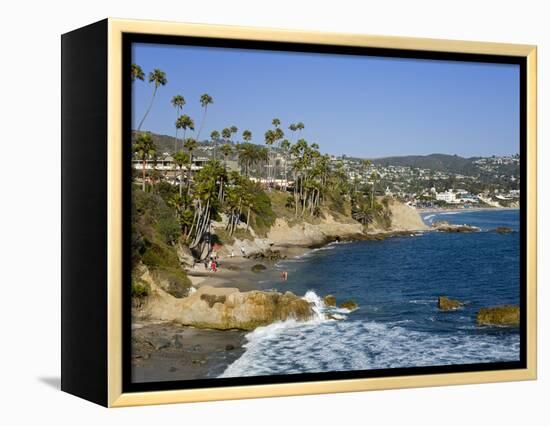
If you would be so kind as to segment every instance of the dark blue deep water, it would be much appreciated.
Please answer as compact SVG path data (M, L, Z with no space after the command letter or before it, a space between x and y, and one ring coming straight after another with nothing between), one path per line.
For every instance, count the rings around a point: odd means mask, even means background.
M477 233L450 233L428 232L414 236L393 238L385 240L334 244L312 251L301 257L279 263L277 269L289 271L288 282L272 279L262 283L263 288L272 288L282 291L288 290L314 301L319 312L329 313L341 320L325 320L321 314L318 319L307 323L289 321L260 328L247 335L247 352L224 372L225 376L256 375L443 365L519 360L519 330L514 328L478 327L474 319L480 307L519 303L519 210L498 210L424 215L424 221L445 220L453 223L474 225L482 229ZM350 313L345 310L326 310L319 298L328 294L335 295L339 303L350 298L358 303L359 309ZM465 308L452 312L439 312L436 301L440 294L466 302ZM506 235L492 231L498 226L509 226L515 231Z

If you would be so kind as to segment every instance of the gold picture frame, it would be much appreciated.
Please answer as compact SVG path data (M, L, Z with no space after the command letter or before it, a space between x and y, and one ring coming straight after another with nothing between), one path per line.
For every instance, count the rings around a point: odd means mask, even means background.
M534 380L537 376L537 302L536 297L537 265L537 147L537 46L528 45L350 34L344 34L228 26L146 21L108 18L100 31L106 30L107 62L106 77L107 84L106 209L106 290L106 400L102 403L110 407L267 397L375 390L525 380ZM123 214L122 210L123 162L122 138L123 134L122 88L123 84L123 35L128 33L170 36L179 36L310 44L348 46L419 51L512 56L526 59L526 112L527 172L527 283L526 294L526 368L517 369L367 378L190 389L137 392L123 392L123 349L122 345L123 323L122 315L123 297L122 285L123 269ZM65 386L68 392L79 394L75 387ZM68 331L66 339L71 340Z

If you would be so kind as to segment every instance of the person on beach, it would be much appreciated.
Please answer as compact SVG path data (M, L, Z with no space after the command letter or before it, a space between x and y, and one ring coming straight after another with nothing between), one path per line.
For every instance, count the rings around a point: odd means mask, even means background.
M213 272L217 272L217 264L215 260L213 262L212 260L211 267L211 268Z
M245 251L244 246L241 246L240 248L242 256L245 257Z
M234 251L232 248L230 256L232 259L234 256Z
M288 272L286 271L282 271L280 275L282 280L285 281L287 281L288 276Z

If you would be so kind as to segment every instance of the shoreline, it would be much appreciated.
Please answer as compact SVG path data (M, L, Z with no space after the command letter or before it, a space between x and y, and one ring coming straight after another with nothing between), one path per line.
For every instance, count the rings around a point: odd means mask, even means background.
M246 335L250 331L205 329L180 325L175 323L144 320L135 322L136 328L132 330L132 369L133 380L144 382L171 380L188 380L217 377L221 374L247 350L244 346L247 342ZM186 272L194 287L199 288L206 285L219 288L228 287L236 288L243 292L255 290L260 290L260 281L267 279L278 280L279 274L275 267L280 261L291 260L338 240L337 237L329 237L321 243L304 245L273 245L268 248L273 252L280 252L276 259L246 256L218 256L219 266L217 272L206 270L203 264L197 264L193 267L186 268ZM376 241L399 236L409 236L433 230L431 228L422 230L395 230L366 232L341 238L341 242ZM419 215L431 213L514 210L516 208L490 208L452 209L416 209ZM265 265L266 269L258 273L250 269L257 264Z
M455 213L466 212L489 211L500 211L515 210L519 210L519 207L473 207L469 208L426 208L416 209L417 212L422 215L422 214L431 213L435 214L440 213Z

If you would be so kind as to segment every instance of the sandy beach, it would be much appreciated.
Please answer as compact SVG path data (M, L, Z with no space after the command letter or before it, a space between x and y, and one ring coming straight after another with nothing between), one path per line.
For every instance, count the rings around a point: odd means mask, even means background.
M218 377L232 363L243 354L246 331L238 330L226 330L200 329L171 322L149 321L134 321L132 331L132 380L138 382L188 380ZM197 264L186 271L194 287L199 288L206 285L214 287L233 287L243 291L256 290L258 281L268 276L273 277L279 276L274 267L276 261L235 256L218 258L220 265L216 273L206 269L203 264ZM281 256L288 258L302 254L310 249L294 247L290 248L281 248ZM260 272L254 272L250 269L260 263L267 268Z

